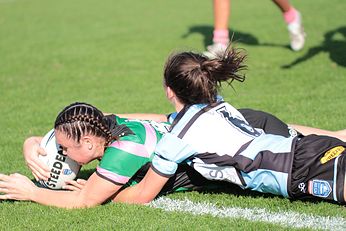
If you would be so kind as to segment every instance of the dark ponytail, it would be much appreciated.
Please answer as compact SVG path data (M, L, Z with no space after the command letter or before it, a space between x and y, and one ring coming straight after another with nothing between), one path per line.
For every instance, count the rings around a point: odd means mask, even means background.
M246 56L238 49L229 46L225 52L214 59L209 59L203 55L191 52L184 52L171 55L166 62L164 73L164 81L165 85L171 88L183 104L188 105L203 103L209 104L215 102L217 94L222 82L226 82L230 84L235 80L241 82L245 81L245 75L238 73L248 67L243 63Z
M59 114L56 119L55 123L54 128L60 131L65 133L67 137L71 138L77 142L79 142L82 136L86 134L104 138L107 144L116 139L120 136L133 133L130 129L123 125L117 125L114 115L104 116L102 112L95 107L89 104L76 102L64 108Z

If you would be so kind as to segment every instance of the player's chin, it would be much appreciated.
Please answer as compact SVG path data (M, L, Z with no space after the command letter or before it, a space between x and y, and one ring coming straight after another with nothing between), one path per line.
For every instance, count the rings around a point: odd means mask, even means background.
M76 162L80 165L84 165L88 163L89 162Z

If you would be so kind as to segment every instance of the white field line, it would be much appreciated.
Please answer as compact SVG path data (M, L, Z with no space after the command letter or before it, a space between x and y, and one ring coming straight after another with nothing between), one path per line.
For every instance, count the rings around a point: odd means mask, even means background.
M199 203L191 201L187 199L181 200L174 200L169 198L161 197L149 203L150 207L162 209L166 211L187 212L196 215L211 215L215 217L228 218L239 218L246 219L250 221L258 221L271 223L287 227L298 228L325 229L323 230L346 230L346 220L341 217L335 217L310 215L294 212L271 212L262 208L251 208L229 207L218 207L210 203L199 202Z

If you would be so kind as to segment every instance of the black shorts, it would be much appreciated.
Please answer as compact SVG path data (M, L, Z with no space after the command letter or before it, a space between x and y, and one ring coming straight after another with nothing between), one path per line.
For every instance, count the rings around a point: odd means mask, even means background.
M332 200L345 204L344 192L345 182L346 158L346 143L336 138L325 136L310 135L299 137L296 144L291 177L288 190L291 198L303 199L304 198L319 198L328 200Z

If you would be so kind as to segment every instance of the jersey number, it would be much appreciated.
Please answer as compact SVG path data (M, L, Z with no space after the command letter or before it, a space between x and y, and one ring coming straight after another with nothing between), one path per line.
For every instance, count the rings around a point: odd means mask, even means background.
M245 121L239 118L233 117L229 111L227 111L226 107L223 107L219 109L218 108L217 112L222 115L223 118L231 125L244 133L249 134L247 135L258 137L260 134L260 132L259 132L252 127Z

